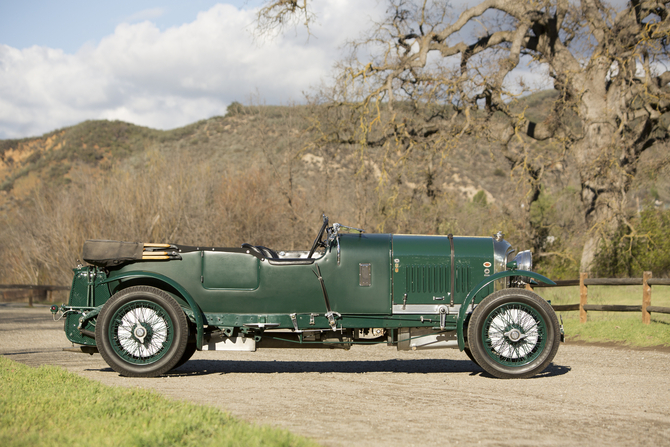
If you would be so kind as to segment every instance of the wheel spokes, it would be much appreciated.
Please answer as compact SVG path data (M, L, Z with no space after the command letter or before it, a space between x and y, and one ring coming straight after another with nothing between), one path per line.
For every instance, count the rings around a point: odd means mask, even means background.
M539 350L539 345L543 338L544 322L533 308L521 303L510 303L501 306L494 310L487 318L483 328L483 337L486 350L500 363L512 365L531 361Z
M119 311L112 330L118 351L123 357L134 363L151 363L161 357L170 343L171 335L169 317L161 307L149 302L141 302L122 307Z

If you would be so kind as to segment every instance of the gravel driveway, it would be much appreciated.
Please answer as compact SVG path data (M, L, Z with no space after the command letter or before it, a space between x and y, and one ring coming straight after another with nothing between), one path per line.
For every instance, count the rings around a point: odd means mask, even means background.
M457 350L401 352L386 346L355 346L350 350L260 350L255 353L197 351L192 360L168 375L152 379L123 378L109 368L99 355L87 355L61 351L70 345L62 330L62 322L54 322L47 307L26 308L22 305L0 304L0 355L30 365L54 364L80 375L109 385L148 388L170 397L218 407L250 422L274 425L317 440L326 446L467 445L670 445L670 352L563 344L551 366L538 377L522 380L498 380L489 376Z

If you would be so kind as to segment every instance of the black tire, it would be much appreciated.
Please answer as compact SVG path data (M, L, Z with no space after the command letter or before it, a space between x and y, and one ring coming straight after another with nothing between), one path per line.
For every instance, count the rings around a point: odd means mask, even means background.
M192 343L188 343L184 352L184 353L180 359L175 365L172 369L176 369L178 368L187 362L193 356L197 349L196 347L196 343L194 342Z
M465 349L464 347L464 352L470 360L474 363L478 365L477 361L475 359L472 354L471 350L467 347Z
M468 326L468 344L475 362L488 373L499 378L528 378L541 372L550 364L557 352L560 342L560 327L555 313L547 302L531 291L520 289L506 289L494 293L483 300L472 313Z
M110 367L122 375L130 377L156 377L172 369L183 356L188 342L188 324L186 316L177 302L165 292L157 288L145 286L135 286L121 291L112 296L103 307L98 317L96 327L96 342L99 352Z
M470 360L474 363L478 365L477 361L475 359L472 354L472 352L469 346L467 337L468 335L468 328L467 323L464 328L465 342L465 346L463 351Z

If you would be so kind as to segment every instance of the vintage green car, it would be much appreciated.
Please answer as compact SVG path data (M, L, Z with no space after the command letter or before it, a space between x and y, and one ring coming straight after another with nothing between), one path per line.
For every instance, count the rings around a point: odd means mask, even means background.
M188 361L196 350L233 350L254 351L261 348L348 348L356 344L385 343L400 350L458 348L491 375L501 378L526 378L545 370L556 354L564 333L550 304L524 286L534 281L554 283L533 271L530 251L516 253L500 232L493 237L472 237L372 234L336 223L329 227L326 215L309 251L278 251L245 243L239 248L226 248L103 241L86 241L83 258L91 265L76 267L68 304L51 308L54 313L63 312L67 338L83 352L99 352L111 367L124 376L155 377L176 368Z

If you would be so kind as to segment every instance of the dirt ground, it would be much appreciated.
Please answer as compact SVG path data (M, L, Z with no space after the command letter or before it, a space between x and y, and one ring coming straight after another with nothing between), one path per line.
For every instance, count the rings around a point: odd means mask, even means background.
M108 367L99 354L89 355L66 352L61 349L70 346L62 330L62 322L54 322L47 307L27 308L22 304L0 304L0 355L29 365L54 364L80 375L109 385L152 389L166 396L218 407L246 421L277 426L314 439L326 446L469 445L563 446L568 445L670 445L670 353L666 350L633 350L614 347L563 344L551 366L539 376L524 380L498 380L489 376L457 350L401 352L386 346L356 346L349 350L260 350L255 353L197 352L191 361L166 376L152 379L123 378Z

